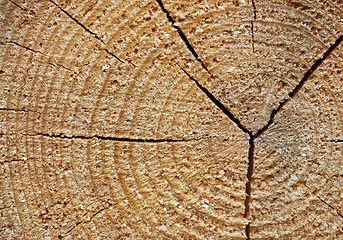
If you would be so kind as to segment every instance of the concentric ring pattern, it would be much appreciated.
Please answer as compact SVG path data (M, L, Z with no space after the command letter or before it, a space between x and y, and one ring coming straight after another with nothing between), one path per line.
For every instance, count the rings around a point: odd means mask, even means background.
M267 131L260 137L256 139L255 154L255 168L252 185L252 206L251 210L252 222L252 235L259 239L343 239L343 181L343 120L342 116L343 102L343 44L341 43L331 55L305 84L298 94L286 104ZM315 225L317 231L312 231Z
M130 1L88 0L84 1L26 0L0 0L0 239L294 239L294 232L300 232L297 239L342 239L342 195L342 88L342 45L336 48L294 98L290 99L276 116L273 124L255 140L255 152L249 156L249 138L268 123L271 114L297 85L307 71L342 34L343 4L339 1L275 1L244 0L220 1ZM252 180L247 178L249 161L255 160ZM246 183L251 180L251 201L247 201ZM233 116L218 107L218 99ZM244 213L251 204L249 217Z
M280 102L288 97L288 93L292 91L307 71L316 60L322 57L323 53L328 49L343 32L342 9L338 4L331 1L289 0L264 0L196 1L168 1L163 1L178 25L183 31L212 76L210 79L198 79L201 83L211 91L241 122L246 128L255 133L266 125L273 109L277 108Z
M3 2L5 17L3 22L1 74L2 79L1 108L1 238L13 239L193 239L244 238L246 221L243 219L248 148L247 137L229 118L218 109L185 73L188 68L200 75L202 70L168 21L156 2L124 2L109 9L106 2L87 3L74 9L72 2L66 8L64 4L48 1L40 2ZM100 8L105 8L113 18L100 19L99 26L94 19ZM111 28L112 35L106 36L98 32L107 32L106 28ZM115 19L123 19L124 23L116 23Z

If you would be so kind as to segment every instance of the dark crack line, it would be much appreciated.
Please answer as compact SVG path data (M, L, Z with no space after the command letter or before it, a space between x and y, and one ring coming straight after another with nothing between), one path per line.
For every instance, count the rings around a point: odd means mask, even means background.
M50 0L49 1L53 4L69 17L71 19L81 27L87 32L90 34L98 40L105 45L106 45L104 41L93 32L85 26L79 21L70 14L56 3L54 1ZM122 63L126 63L118 57L107 49L105 48L104 50L109 54L114 57L119 61ZM135 66L132 62L128 61L128 62L134 66Z
M11 108L0 108L0 111L7 111L22 112L30 112L32 111L22 110Z
M35 16L34 14L33 14L29 11L18 4L11 0L8 1L10 2L20 9L30 14L30 15Z
M195 50L190 43L182 30L179 26L177 26L175 21L172 17L170 13L168 12L164 6L164 5L161 0L156 0L159 5L160 6L162 11L166 14L168 20L172 25L174 28L178 33L181 38L194 57L201 65L207 72L210 76L211 75L209 71L202 61L198 55Z
M86 31L93 36L98 40L104 44L105 44L103 40L90 30L86 27L80 22L76 19L70 14L61 7L58 4L51 0L48 0L57 7L70 18L76 23L80 26Z
M185 70L181 67L182 66L177 65L188 77L188 78L192 80L202 92L206 94L206 95L218 108L234 122L242 131L249 134L249 136L252 136L251 132L244 127L240 122L224 105L217 99L204 87L194 78Z
M235 118L231 112L217 99L204 87L195 79L181 67L178 65L181 70L193 81L202 92L206 94L206 95L224 114L228 116L230 120L234 122L241 130L249 135L249 145L250 145L249 149L248 162L247 177L246 190L245 209L244 218L248 218L250 210L251 188L251 184L253 172L254 160L253 155L254 157L254 137L251 132L244 127L237 118ZM250 240L250 222L246 227L246 232L247 240Z
M109 208L102 208L102 209L92 215L89 220L77 222L72 228L65 233L67 235L76 228L76 227L80 225L80 224L87 223L91 222L94 217L102 212L107 209Z
M28 47L20 44L16 42L12 41L9 41L9 43L11 43L23 48L27 50L31 51L35 53L40 53L38 54L46 55L41 52Z
M339 212L338 211L338 210L333 207L325 201L322 199L317 195L316 196L317 198L326 205L330 208L334 210L334 212L335 210L337 214L342 218L343 218L343 215Z
M82 136L76 135L70 136L59 134L60 135L50 134L41 133L37 133L35 134L24 134L22 135L35 136L42 136L54 138L73 139L95 139L106 140L122 142L127 142L146 143L154 143L173 142L185 142L201 140L202 139L142 139L124 138L108 137L95 135L93 136Z
M92 215L89 221L91 221L95 216L99 214L105 210L105 208L102 209Z
M254 15L254 20L258 19L257 18L256 13L256 9L255 2L256 1L252 0L253 11Z
M246 192L245 207L244 218L248 218L250 214L251 188L252 177L253 173L254 159L254 139L259 136L268 129L273 122L275 116L287 102L297 94L304 84L311 76L313 73L323 62L339 45L343 40L343 36L340 36L334 44L323 54L322 58L318 59L305 74L299 83L292 92L288 94L290 98L288 98L280 104L276 110L273 110L269 120L267 124L260 130L255 134L246 129L240 122L237 118L235 118L231 112L217 99L204 87L195 79L181 67L178 65L181 70L193 81L196 83L197 87L201 89L214 104L221 109L223 113L227 115L242 131L249 134L250 139L249 140L249 158L247 174ZM246 227L246 234L247 240L250 240L250 221Z
M251 22L251 26L252 38L252 49L254 53L255 51L254 44L255 40L254 39L254 26L253 21L249 21Z
M82 222L77 222L79 223L75 223L77 224L71 228L71 229L66 232L66 236L67 235L76 228L77 225L81 223Z
M40 51L36 50L35 50L26 46L25 46L13 41L10 41L8 42L16 45L25 49L33 52L36 53L40 54L46 57L48 56ZM68 68L60 64L50 62L47 64L54 66L58 66L63 68L74 73L75 74L76 74L78 73L73 70Z
M105 47L104 51L105 49L105 52L112 56L122 63L124 63L124 61L119 58L114 54L107 49ZM133 63L129 62L130 63L135 66Z
M264 133L269 127L273 122L276 115L290 99L292 99L302 88L305 83L312 75L315 71L330 55L342 42L343 40L343 35L341 35L336 41L335 43L331 45L329 49L323 54L322 58L318 59L310 68L305 74L304 76L298 84L293 90L293 91L288 94L288 98L281 102L277 109L274 109L271 114L270 118L267 124L255 134L254 133L254 137L257 137Z
M266 131L273 122L276 115L290 99L291 99L298 93L305 83L319 67L342 42L343 40L343 35L341 35L336 41L335 43L331 45L329 49L323 54L322 58L318 59L310 68L305 74L304 76L298 84L293 90L292 92L288 94L289 98L285 99L278 107L278 108L273 110L271 114L270 118L267 124L255 134L249 133L250 137L249 142L250 146L249 151L249 159L247 175L248 182L246 184L246 189L245 210L244 217L248 218L250 214L251 189L251 185L253 172L254 158L254 139L258 137ZM246 239L250 240L250 222L247 223L246 230ZM336 211L339 216L343 218L342 214L341 214L335 209L333 207L317 196L322 202L332 209ZM254 0L252 0L254 11L254 16L256 19L256 10ZM338 140L332 140L332 142L341 142Z
M248 218L250 214L250 210L251 194L251 185L253 172L254 162L254 147L255 149L254 141L254 137L251 135L250 134L249 145L250 145L249 149L249 153L248 158L249 158L247 174L247 180L248 180L246 184L246 192L245 207L244 218ZM250 240L250 222L249 222L246 227L246 232L247 240Z
M53 66L57 66L61 67L66 70L73 72L75 74L77 74L77 72L75 72L75 71L64 66L60 64L49 62L49 64Z
M335 140L325 140L322 142L330 142L339 143L343 143L343 140L339 139Z
M6 163L19 162L26 162L31 160L35 160L37 158L28 158L26 159L16 159L1 161L0 163L2 164Z
M107 51L105 52L114 57L121 62L123 63L125 62L120 59L114 54L107 49L106 48L103 50ZM136 65L129 60L126 59L127 62L133 66L136 67Z
M254 43L255 43L254 34L254 22L253 20L249 21L251 22L251 26L252 38L252 48L253 52L255 52ZM254 15L254 20L256 20L256 9L254 0L252 0L253 11Z

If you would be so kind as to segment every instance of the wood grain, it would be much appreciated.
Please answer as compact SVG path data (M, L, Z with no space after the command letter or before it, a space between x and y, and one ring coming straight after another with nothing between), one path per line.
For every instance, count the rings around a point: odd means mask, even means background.
M280 0L180 1L158 0L129 1L89 0L85 1L33 0L1 0L0 15L0 231L0 239L343 239L343 112L343 2L339 0Z

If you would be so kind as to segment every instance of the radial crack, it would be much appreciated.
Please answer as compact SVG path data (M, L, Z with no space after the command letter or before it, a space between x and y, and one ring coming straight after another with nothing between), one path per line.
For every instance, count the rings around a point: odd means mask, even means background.
M123 138L109 137L94 135L95 136L91 136L71 135L72 136L59 134L58 135L54 134L38 133L34 134L25 134L23 135L34 136L42 136L54 138L74 139L95 139L106 140L122 142L150 143L154 143L173 142L184 142L200 140L202 139L143 139Z
M54 1L50 0L49 1L53 4L69 17L71 19L81 27L87 32L97 39L98 40L105 45L105 43L102 39L89 29L85 26L79 21L70 14L56 3ZM124 61L122 60L114 54L107 49L105 48L104 50L109 54L114 57L119 61L122 63L124 63ZM131 64L135 66L134 64L129 61L127 61Z
M170 14L166 9L163 4L161 0L156 0L159 5L160 6L162 11L166 14L168 20L176 30L183 41L194 57L209 74L211 75L209 71L202 61L198 55L195 50L190 43L182 30L179 26L177 26L175 21Z
M193 81L202 92L206 94L206 95L218 108L234 122L242 131L251 135L251 132L244 127L240 122L224 105L217 99L204 87L194 78L185 70L180 66L178 65L179 68Z
M124 61L119 58L114 54L107 49L105 47L105 50L104 48L105 52L112 56L122 63L124 63ZM130 63L132 64L133 63L129 62ZM135 66L134 63L133 65Z
M29 14L34 16L34 14L33 14L29 11L18 4L11 0L8 1L10 2L20 9L24 11L29 13Z
M41 52L37 50L35 50L26 46L25 46L13 41L9 41L9 43L11 43L23 48L27 50L31 51L35 53L40 53L38 54L46 55Z
M264 133L269 127L273 122L276 115L289 100L291 99L298 93L305 83L319 67L342 42L343 40L343 35L341 35L336 41L335 43L331 45L329 49L324 53L322 57L315 62L305 74L304 76L298 84L293 90L293 91L288 94L288 98L286 99L282 102L280 104L277 108L272 111L270 118L267 124L255 134L254 133L254 137L257 137Z
M58 4L51 0L48 0L52 3L57 7L71 19L80 26L86 31L93 36L98 40L103 43L104 43L104 41L94 33L86 27L80 22L76 19L70 14L61 7Z
M243 126L237 118L235 118L233 114L217 99L204 87L195 79L181 67L178 65L181 70L193 81L202 92L204 92L209 99L226 115L244 132L249 134L249 146L250 144L249 150L247 175L246 192L245 207L244 218L248 218L249 216L250 210L251 188L251 184L253 172L254 160L253 155L254 157L254 137L252 133ZM246 232L247 240L250 240L250 223L248 223L246 227Z
M325 201L322 199L317 195L316 196L317 198L326 205L330 208L334 210L334 212L335 210L337 214L342 218L343 218L343 215L339 212L338 211L338 210L333 207Z
M9 43L11 43L23 48L29 51L31 51L35 53L38 53L44 56L48 56L40 51L36 50L35 50L26 46L25 46L13 41L9 41ZM52 65L53 66L58 66L63 68L74 73L75 74L76 74L78 73L73 70L68 68L60 64L49 62L48 64Z
M75 74L77 74L77 72L64 66L60 64L54 63L49 62L49 64L53 66L57 66L61 67L66 70L73 72Z

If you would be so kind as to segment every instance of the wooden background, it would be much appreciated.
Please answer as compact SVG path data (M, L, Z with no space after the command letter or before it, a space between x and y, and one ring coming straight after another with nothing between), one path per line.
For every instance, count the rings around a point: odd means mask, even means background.
M343 0L199 0L195 1L147 0L85 0L0 0L0 239L264 239L343 239Z

